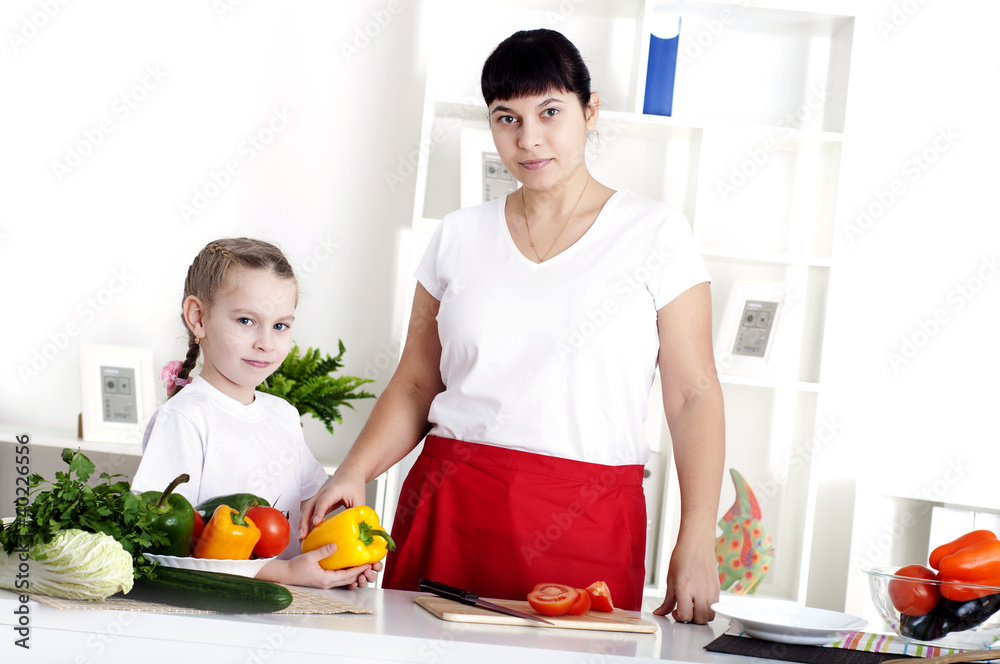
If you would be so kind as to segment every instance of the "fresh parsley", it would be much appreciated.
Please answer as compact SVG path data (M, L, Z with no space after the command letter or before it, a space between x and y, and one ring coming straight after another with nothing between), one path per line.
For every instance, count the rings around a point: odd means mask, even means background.
M135 578L147 577L156 566L141 553L156 545L165 545L168 541L167 535L151 526L156 515L143 507L122 474L99 473L101 481L92 486L87 484L95 469L93 462L79 450L66 449L62 450L61 459L69 465L68 472L56 472L54 482L48 481L36 473L28 477L29 494L35 496L30 506L17 508L18 517L0 531L0 545L9 556L18 548L30 548L35 545L50 542L58 531L74 528L90 532L104 533L114 538L133 557Z

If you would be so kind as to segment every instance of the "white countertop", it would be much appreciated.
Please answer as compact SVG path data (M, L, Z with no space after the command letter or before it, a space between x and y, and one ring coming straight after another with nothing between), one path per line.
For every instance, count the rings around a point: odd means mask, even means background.
M376 611L376 615L281 615L167 614L125 611L53 609L30 600L30 651L15 646L18 600L15 594L0 590L0 662L127 662L185 664L263 663L402 662L521 662L598 664L620 662L684 661L708 664L740 664L744 657L706 652L702 648L725 630L729 621L721 618L708 625L686 625L645 612L640 615L659 626L656 634L644 634L456 623L439 620L413 602L416 593L371 588L355 590L311 590Z

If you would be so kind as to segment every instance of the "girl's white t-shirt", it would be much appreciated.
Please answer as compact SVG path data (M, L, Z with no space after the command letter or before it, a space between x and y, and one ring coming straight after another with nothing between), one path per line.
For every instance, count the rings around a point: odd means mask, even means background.
M650 454L643 426L658 356L657 310L694 285L710 280L685 217L666 205L626 191L615 192L585 235L563 252L540 264L523 256L513 242L506 224L503 198L452 213L437 228L414 276L441 303L437 319L442 351L440 369L446 389L433 400L429 415L433 435L588 462L612 465L645 464Z
M288 548L280 557L288 560L301 552L297 535L301 501L311 498L327 480L327 475L306 444L297 410L284 399L256 391L253 403L245 405L219 391L200 376L195 376L192 382L158 408L147 425L142 444L143 454L132 484L133 492L163 490L170 481L182 473L190 474L190 480L178 486L176 492L186 497L194 505L211 498L234 493L251 493L265 498L280 511L289 513L292 534Z

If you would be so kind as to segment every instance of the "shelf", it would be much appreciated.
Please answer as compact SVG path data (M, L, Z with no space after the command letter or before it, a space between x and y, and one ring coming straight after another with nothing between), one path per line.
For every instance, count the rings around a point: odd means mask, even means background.
M819 392L820 388L820 384L816 382L806 381L793 381L767 377L744 376L740 375L720 373L719 378L721 383L726 384L773 389L789 388L803 392Z
M760 135L788 142L802 143L811 142L843 143L844 136L841 132L804 129L756 123L734 119L674 117L607 109L602 107L600 113L601 121L628 125L638 134L644 130L653 132L673 129L682 133L703 131L738 132L751 135ZM481 95L462 99L441 95L430 99L436 116L471 122L481 123L485 128L488 124L488 113ZM599 124L598 131L602 128Z
M746 6L712 2L673 2L660 0L652 3L654 9L679 13L682 19L674 91L674 115L680 118L706 117L835 132L843 132L848 73L854 18L834 13L815 13L800 11L795 8ZM640 80L644 80L648 47L646 43L640 56ZM641 98L636 108L641 109Z
M696 201L695 232L701 245L716 250L748 252L768 260L783 256L808 258L807 264L826 265L826 261L815 261L810 259L830 257L832 251L837 191L842 149L841 142L790 143L764 138L757 134L706 132L701 143L699 185Z
M841 143L845 140L841 132L804 129L757 123L735 119L723 119L708 117L688 117L664 116L641 113L629 113L617 111L607 111L601 110L601 117L629 119L636 124L651 128L662 127L674 127L691 131L730 132L773 138L783 142L800 144L809 142L816 143L822 142Z
M137 457L141 456L141 442L127 443L104 441L86 441L76 436L75 432L69 429L57 429L32 427L28 429L19 429L9 424L0 424L0 442L16 443L16 437L23 434L27 434L31 437L28 445L60 449L64 448L79 449L85 453L98 453L119 454Z
M748 250L730 249L701 245L701 252L704 257L777 264L782 265L795 265L828 268L833 264L829 257L811 256L796 256L780 253L764 253Z

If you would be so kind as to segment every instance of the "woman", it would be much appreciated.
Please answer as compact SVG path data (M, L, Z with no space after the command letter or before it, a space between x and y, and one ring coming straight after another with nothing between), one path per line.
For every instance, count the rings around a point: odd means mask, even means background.
M584 587L597 580L607 581L617 606L638 611L643 595L646 516L640 479L650 451L642 431L649 391L658 364L682 498L681 525L668 572L666 599L656 611L682 621L708 622L719 588L714 542L724 451L722 401L711 345L711 312L708 276L683 217L662 204L602 185L589 174L584 157L587 136L598 124L599 100L578 50L557 31L519 32L502 42L485 63L481 82L495 145L505 166L524 186L505 198L450 214L438 228L416 273L418 280L406 342L399 366L352 449L329 483L303 508L300 537L336 504L362 504L365 484L407 455L429 431L422 453L404 483L393 528L399 549L389 560L383 586L415 590L418 578L431 578L493 597L523 599L536 582L553 582Z

